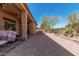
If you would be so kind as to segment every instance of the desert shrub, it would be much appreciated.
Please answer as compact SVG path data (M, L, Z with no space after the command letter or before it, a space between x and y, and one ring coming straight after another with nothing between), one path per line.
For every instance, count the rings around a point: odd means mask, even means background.
M71 27L66 27L64 31L64 35L67 36L73 37L72 36L74 35L72 34L73 32Z

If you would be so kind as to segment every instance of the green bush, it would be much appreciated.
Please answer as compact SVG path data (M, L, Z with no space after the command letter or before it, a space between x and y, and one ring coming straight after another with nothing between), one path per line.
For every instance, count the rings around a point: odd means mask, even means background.
M69 36L69 34L71 38L73 36L72 32L73 32L71 27L66 27L65 30L64 34L65 36Z

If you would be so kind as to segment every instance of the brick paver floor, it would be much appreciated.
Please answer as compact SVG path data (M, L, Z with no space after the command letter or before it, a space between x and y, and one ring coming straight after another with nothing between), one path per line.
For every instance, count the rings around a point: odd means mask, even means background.
M48 36L41 32L37 32L37 33L33 35L27 40L23 43L18 46L14 49L5 54L7 56L73 56L73 54L68 51L60 45L53 40L54 39L56 38L54 38L52 39L48 37Z
M23 43L23 41L17 41L13 42L9 42L2 45L0 45L0 56L2 56L9 52L11 50L15 48L19 45Z

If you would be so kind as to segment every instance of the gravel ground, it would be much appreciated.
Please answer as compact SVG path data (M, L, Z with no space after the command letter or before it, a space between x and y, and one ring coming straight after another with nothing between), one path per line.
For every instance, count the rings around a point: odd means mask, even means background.
M49 37L60 45L68 51L72 53L74 55L79 56L79 42L67 39L54 34L55 33L49 34L51 33L45 33L48 37L49 35ZM53 39L53 38L54 38L55 39Z

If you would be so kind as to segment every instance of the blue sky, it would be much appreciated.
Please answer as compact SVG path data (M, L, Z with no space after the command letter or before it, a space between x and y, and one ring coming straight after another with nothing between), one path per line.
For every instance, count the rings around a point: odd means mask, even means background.
M55 28L59 28L64 27L67 23L67 19L70 14L74 12L75 12L79 13L79 4L77 3L29 3L28 6L34 18L39 26L41 25L42 21L40 17L42 16L46 16L44 15L49 16L58 16L62 17L60 18L58 23L53 27Z

